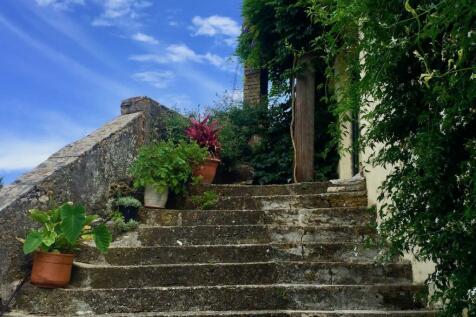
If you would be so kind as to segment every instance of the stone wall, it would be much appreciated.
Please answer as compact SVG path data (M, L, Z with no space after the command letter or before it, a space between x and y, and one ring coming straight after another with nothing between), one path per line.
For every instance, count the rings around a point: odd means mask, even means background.
M245 66L244 77L244 84L243 99L245 104L252 105L257 105L265 101L267 97L268 89L268 74L266 70L254 69Z
M18 281L28 273L29 258L22 254L22 245L14 238L19 237L23 238L34 224L27 217L27 211L32 208L44 208L49 204L50 196L57 202L73 201L84 204L87 208L88 212L101 214L105 209L108 191L111 184L116 181L126 177L128 168L134 159L140 146L157 138L162 134L163 124L163 115L171 111L151 99L146 97L135 97L124 101L121 105L121 111L122 115L84 138L65 147L54 154L44 162L34 169L21 177L12 184L4 187L0 191L0 298L6 299Z

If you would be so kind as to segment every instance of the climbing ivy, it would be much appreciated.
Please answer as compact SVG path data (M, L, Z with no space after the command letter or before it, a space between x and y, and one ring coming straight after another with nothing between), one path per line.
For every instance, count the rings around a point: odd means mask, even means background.
M340 102L327 104L340 119L334 128L334 138L338 140L341 135L339 125L350 118L348 114L358 110L365 124L362 145L374 152L368 163L387 167L391 171L382 186L381 206L379 210L381 221L379 230L387 245L389 256L413 252L420 261L431 260L436 264L436 271L427 280L436 287L431 299L444 305L441 316L461 316L463 310L467 310L469 316L476 316L476 73L476 6L473 0L311 0L296 1L274 0L244 0L245 33L241 36L238 54L246 61L270 67L276 88L284 88L291 73L299 70L293 67L292 58L303 52L315 54L324 65L325 78L319 85L331 88L330 83L347 80L341 91L326 89L326 99L335 101L339 94ZM335 58L343 58L347 66L345 78L335 72ZM308 14L305 18L301 14L302 9Z

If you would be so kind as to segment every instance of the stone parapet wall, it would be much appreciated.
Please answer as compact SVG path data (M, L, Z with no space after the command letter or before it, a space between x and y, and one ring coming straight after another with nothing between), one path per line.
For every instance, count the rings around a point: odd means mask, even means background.
M0 190L0 298L5 300L15 286L16 282L24 277L28 273L29 257L23 256L21 243L17 242L16 237L24 238L26 234L34 225L27 217L28 210L34 208L47 208L52 197L57 203L72 201L84 204L90 213L103 213L106 206L108 192L111 184L126 177L129 166L133 161L140 147L146 142L152 141L160 136L163 125L163 114L171 111L151 99L146 97L137 97L126 100L123 105L127 102L130 106L127 111L122 108L122 115L80 140L68 145L54 154L39 166L24 175L12 184L4 187Z

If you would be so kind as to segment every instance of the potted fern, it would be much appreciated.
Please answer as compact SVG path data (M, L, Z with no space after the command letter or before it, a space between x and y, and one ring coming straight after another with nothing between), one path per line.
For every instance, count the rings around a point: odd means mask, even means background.
M160 142L144 146L139 152L138 156L132 165L130 171L134 179L134 186L138 188L144 188L144 204L146 207L159 208L165 208L168 197L169 190L176 194L180 194L184 191L187 184L192 178L192 171L194 167L202 163L205 159L207 155L205 150L195 143L182 141L176 144L171 141L162 141Z
M69 284L74 255L80 244L89 240L94 240L96 246L100 252L106 252L112 239L111 234L104 224L94 224L99 217L95 215L86 215L84 207L80 205L71 203L65 203L59 207L51 209L45 212L35 209L29 211L29 217L33 220L41 225L39 229L31 230L24 241L23 248L23 252L26 254L34 253L31 277L31 283L38 286L48 288L63 287Z
M221 146L218 137L219 130L217 121L211 119L209 114L202 120L197 120L192 117L190 119L191 126L187 128L185 132L188 137L195 142L202 148L207 150L208 156L204 163L198 166L194 170L194 176L200 177L202 183L207 184L213 183L216 173L217 168L221 161L220 158L220 154Z

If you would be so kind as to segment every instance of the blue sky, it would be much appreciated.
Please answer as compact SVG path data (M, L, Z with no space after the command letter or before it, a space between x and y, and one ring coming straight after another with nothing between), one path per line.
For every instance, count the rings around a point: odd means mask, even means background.
M36 166L61 147L88 134L119 114L120 101L131 96L148 95L163 104L185 112L210 107L224 95L239 101L241 97L242 68L233 56L241 24L240 9L242 0L2 0L0 4L0 96L0 176L4 176L4 182L9 183L22 173Z

